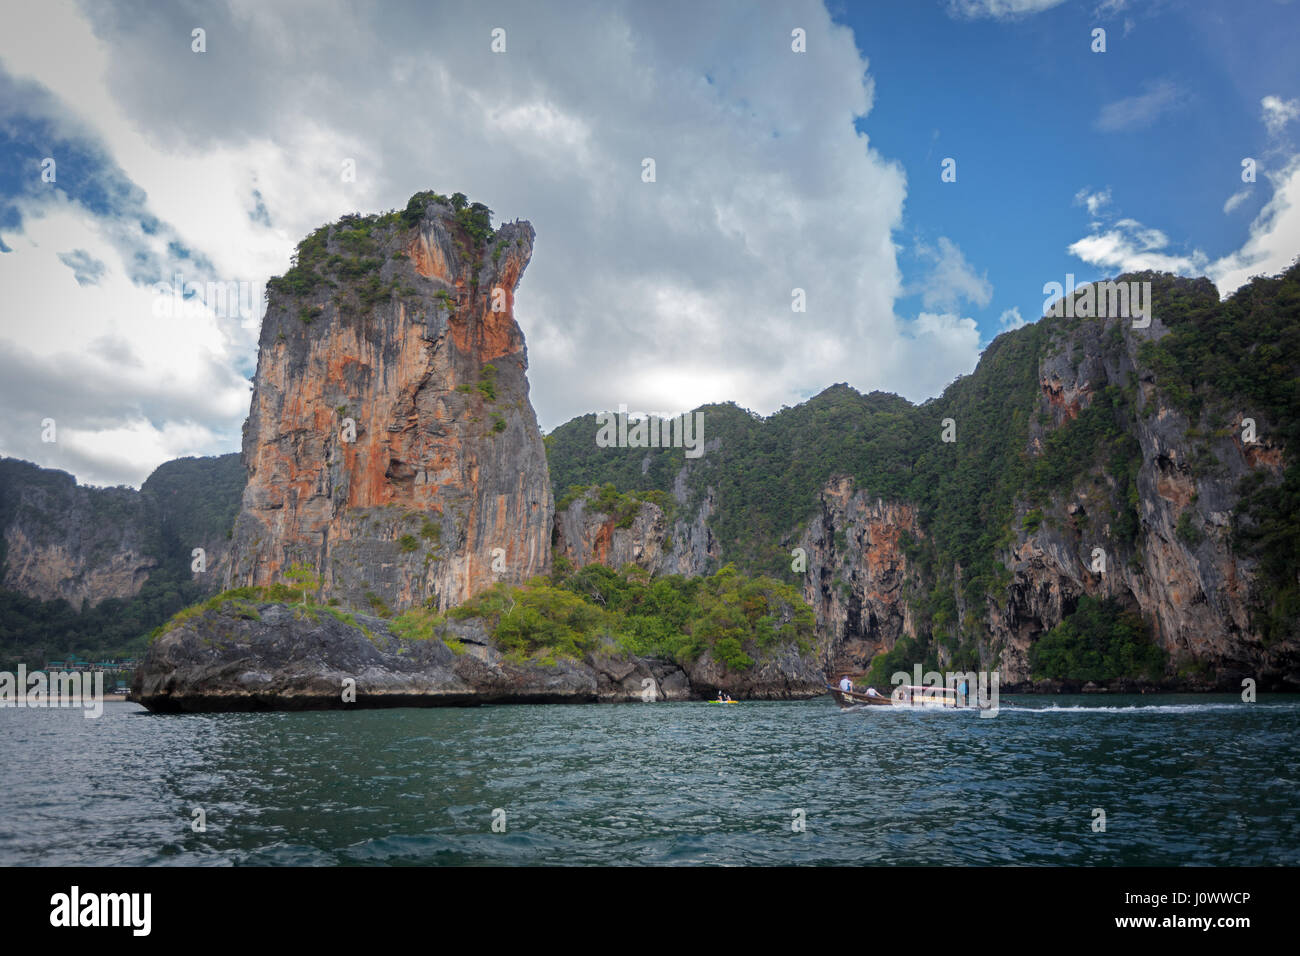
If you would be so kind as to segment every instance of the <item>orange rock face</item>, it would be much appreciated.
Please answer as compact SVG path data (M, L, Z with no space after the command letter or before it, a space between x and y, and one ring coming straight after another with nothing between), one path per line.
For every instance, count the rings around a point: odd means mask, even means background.
M715 506L712 493L705 494L693 514L686 513L686 492L677 499L680 513L671 522L659 505L644 501L630 522L621 528L616 518L597 510L594 491L589 491L555 514L553 541L555 552L576 569L596 563L618 570L629 564L634 564L654 574L678 574L690 577L708 574L715 569L721 551L707 524Z
M1082 408L1091 400L1091 387L1086 383L1079 385L1066 385L1057 377L1041 380L1040 387L1048 405L1055 414L1055 420L1058 424L1064 420L1073 420L1077 418Z
M804 577L804 595L815 611L823 667L827 673L863 673L877 654L891 650L901 637L916 635L907 596L907 579L910 572L903 546L905 536L921 536L914 505L886 501L858 487L851 478L840 476L830 479L820 495L820 512L811 522L798 544L806 553L807 567Z
M345 261L335 272L324 255L317 272L326 278L305 295L272 292L263 324L252 405L244 433L243 460L250 475L235 528L228 582L231 586L279 582L295 561L321 573L323 594L349 606L399 609L426 602L444 609L499 581L521 581L547 570L553 505L542 441L528 397L525 341L513 315L514 291L531 256L534 232L528 223L506 224L478 248L449 207L433 202L416 227L378 222L367 256L356 256L348 274L346 236L335 226L326 252Z
M594 509L589 495L572 502L569 507L556 515L553 539L556 551L576 569L596 563L617 570L628 564L635 564L653 572L663 570L670 551L663 545L670 529L661 509L653 504L644 502L629 526L619 528L615 517Z

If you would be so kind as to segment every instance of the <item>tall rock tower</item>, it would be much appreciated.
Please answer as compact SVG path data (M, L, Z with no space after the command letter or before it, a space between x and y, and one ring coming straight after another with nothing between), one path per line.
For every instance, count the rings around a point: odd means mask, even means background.
M233 532L229 586L274 584L298 561L321 573L324 595L360 608L400 609L427 601L442 609L457 604L498 580L516 582L548 571L553 508L545 452L528 394L526 344L513 313L515 291L531 256L534 231L526 221L491 229L489 209L462 197L420 192L403 211L368 217L350 216L317 230L300 243L292 269L269 283L250 413L244 427L242 457L249 477Z

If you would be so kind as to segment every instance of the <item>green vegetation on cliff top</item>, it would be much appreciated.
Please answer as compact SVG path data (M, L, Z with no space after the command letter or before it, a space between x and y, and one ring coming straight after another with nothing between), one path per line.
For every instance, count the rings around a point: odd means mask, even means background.
M746 670L775 648L791 646L806 654L812 652L814 619L795 588L772 579L745 577L729 566L706 578L661 577L654 579L632 565L619 572L595 564L575 572L562 566L549 577L539 577L524 585L498 584L452 610L448 616L458 620L481 618L498 648L513 659L551 661L560 658L580 659L609 645L628 654L666 658L687 666L706 652L732 670ZM366 630L349 610L317 603L313 596L287 583L266 587L243 587L229 590L179 612L150 636L154 638L223 607L244 618L259 619L258 605L277 603L303 607L310 617L326 612L347 625ZM457 654L465 649L448 629L446 618L427 608L416 607L386 621L387 630L400 640L442 639Z
M368 308L389 294L406 292L396 281L383 285L378 273L386 260L404 257L403 249L408 233L418 225L430 205L449 206L452 210L452 222L470 243L466 250L476 263L481 263L484 246L492 241L495 234L491 224L492 211L481 203L470 203L461 192L448 197L432 191L423 191L412 196L404 210L363 216L358 213L345 215L335 222L320 226L300 242L284 275L271 278L267 284L267 293L303 298L326 288L334 290L337 301L343 306L350 304L349 297L355 295L360 305ZM317 313L303 312L304 324L309 324Z
M645 503L655 504L671 522L675 509L674 499L665 492L656 490L619 492L611 481L595 487L571 486L556 504L556 513L564 511L580 498L585 498L587 511L603 514L614 518L616 527L629 528Z

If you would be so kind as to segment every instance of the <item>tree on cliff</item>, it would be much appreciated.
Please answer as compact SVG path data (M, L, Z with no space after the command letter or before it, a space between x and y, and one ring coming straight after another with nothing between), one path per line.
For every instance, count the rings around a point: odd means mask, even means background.
M302 589L303 593L302 605L307 604L307 592L308 588L315 590L320 588L322 582L321 577L314 569L300 562L295 562L285 574L285 578L293 585Z

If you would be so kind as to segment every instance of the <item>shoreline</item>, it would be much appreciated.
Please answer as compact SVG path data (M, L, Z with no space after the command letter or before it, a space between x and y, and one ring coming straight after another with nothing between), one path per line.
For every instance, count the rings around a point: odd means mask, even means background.
M98 702L133 702L156 714L204 713L254 713L356 710L459 708L468 709L483 706L544 706L548 704L590 705L649 702L605 697L580 698L539 694L455 694L381 693L359 696L354 702L344 703L335 696L303 695L205 695L176 698L150 706L125 694L105 694ZM1008 698L1035 698L1115 695L1121 697L1188 695L1235 695L1237 691L1202 688L1197 690L1171 689L1084 692L1078 689L1048 691L1029 689L1001 692L1000 696ZM34 699L30 696L18 702L0 701L0 709L15 707L27 709L82 709L96 704L95 699L71 698L62 700ZM825 694L794 695L783 698L736 698L736 703L769 703L811 700L830 695L828 690ZM682 699L654 701L658 703L711 703L708 697L690 697ZM1300 691L1283 689L1262 692L1270 694L1296 693Z
M72 705L81 706L87 703L93 704L97 701L102 702L125 702L129 699L127 694L117 693L105 693L99 697L80 695L69 695L62 697L56 694L46 694L39 697L34 697L30 694L12 701L6 699L0 703L0 707L7 706L20 706L32 708L52 707L62 705ZM52 703L56 699L58 703Z

